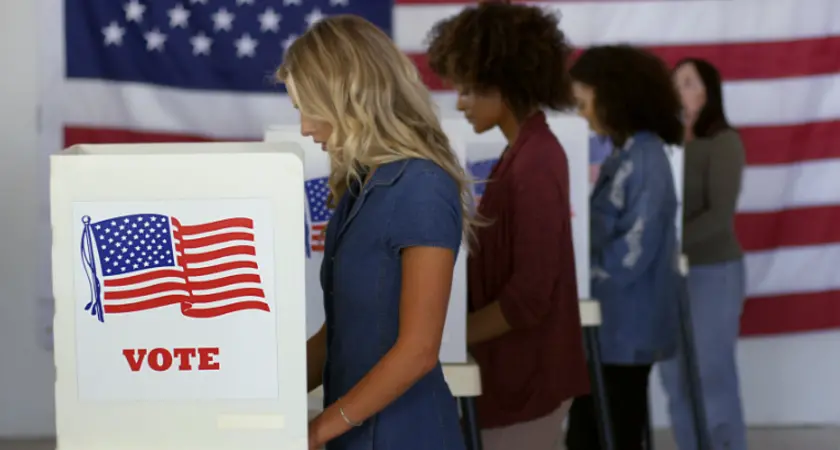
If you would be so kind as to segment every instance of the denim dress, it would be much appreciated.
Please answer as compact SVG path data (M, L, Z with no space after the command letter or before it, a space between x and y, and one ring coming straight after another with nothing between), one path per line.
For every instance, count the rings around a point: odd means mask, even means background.
M407 159L383 165L375 170L363 188L356 184L341 198L326 230L324 260L321 270L321 284L323 288L327 339L327 357L323 375L325 408L346 394L369 372L396 343L399 331L401 280L401 249L413 246L447 247L457 253L461 243L462 227L459 186L455 180L433 162L419 159ZM460 427L457 406L438 363L435 368L379 413L326 445L326 450L463 450L465 446Z

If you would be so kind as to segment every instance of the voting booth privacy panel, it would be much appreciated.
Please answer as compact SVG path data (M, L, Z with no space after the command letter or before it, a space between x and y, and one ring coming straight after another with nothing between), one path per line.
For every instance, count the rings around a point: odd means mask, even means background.
M304 253L299 219L304 215L302 150L293 144L246 143L77 146L51 158L51 202L55 312L56 413L58 446L64 450L132 448L179 449L307 449Z

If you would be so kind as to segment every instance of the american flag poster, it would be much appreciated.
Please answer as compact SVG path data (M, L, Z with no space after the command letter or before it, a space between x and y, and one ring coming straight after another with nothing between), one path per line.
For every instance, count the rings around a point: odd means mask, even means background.
M200 399L209 397L223 399L274 398L277 392L277 365L273 235L269 203L256 200L191 201L187 202L81 202L73 206L80 252L76 266L77 305L76 324L80 397L102 400Z
M739 129L746 148L747 162L736 225L746 256L748 298L742 320L743 335L768 335L840 328L840 226L840 108L840 27L836 0L698 0L543 2L562 13L561 26L577 49L599 44L628 43L645 47L671 65L683 57L706 58L718 67L724 79L725 108L732 123ZM44 53L44 84L41 131L44 151L50 153L77 143L104 143L259 139L271 124L296 124L299 116L282 89L271 78L286 45L322 17L342 13L361 14L386 31L417 65L444 117L458 117L455 94L428 70L425 37L435 22L458 12L467 1L445 0L66 0L43 7Z

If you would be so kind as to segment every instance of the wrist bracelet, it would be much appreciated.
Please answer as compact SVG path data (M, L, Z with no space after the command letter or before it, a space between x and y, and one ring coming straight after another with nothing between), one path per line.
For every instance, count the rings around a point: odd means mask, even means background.
M355 422L351 421L345 413L342 407L338 407L341 416L347 424L353 427L359 427L363 425L363 423L359 422Z

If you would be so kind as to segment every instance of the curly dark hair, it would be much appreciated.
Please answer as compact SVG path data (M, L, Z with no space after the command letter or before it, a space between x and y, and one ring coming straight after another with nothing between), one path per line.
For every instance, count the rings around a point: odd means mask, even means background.
M573 79L594 89L595 112L601 124L616 145L623 145L626 138L639 131L648 131L658 134L667 144L680 144L683 139L683 126L680 119L681 105L678 94L672 82L670 72L664 62L649 52L627 45L594 46L582 53L572 66L570 72Z
M562 110L572 107L571 82L567 69L572 50L558 24L558 17L544 9L532 6L507 4L503 2L484 2L477 6L466 8L457 15L436 23L428 36L428 54L430 68L439 76L447 81L466 85L479 91L496 88L513 112L520 118L535 108Z

